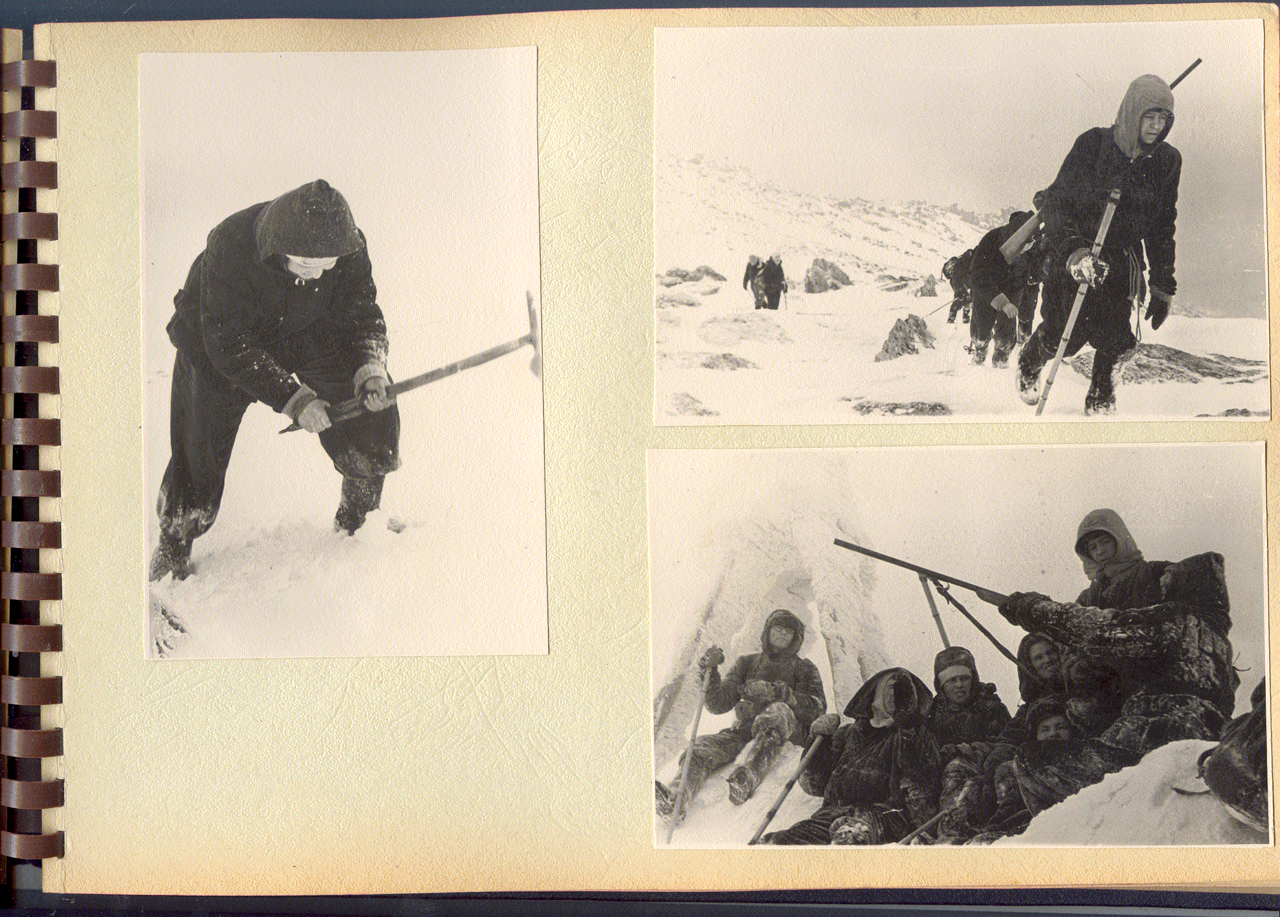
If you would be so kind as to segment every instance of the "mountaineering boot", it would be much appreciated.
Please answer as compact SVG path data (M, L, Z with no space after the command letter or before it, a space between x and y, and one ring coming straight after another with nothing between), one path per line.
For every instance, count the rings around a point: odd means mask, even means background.
M1040 375L1049 357L1042 346L1042 325L1028 339L1019 355L1018 361L1017 388L1019 396L1023 402L1029 405L1034 405L1039 401Z
M682 794L678 792L678 782L676 788L670 788L655 780L655 809L659 818L669 824L679 825L685 818L689 802L698 791L707 778L709 772L705 766L694 760L690 762Z
M1012 344L1005 344L998 341L992 352L992 360L991 364L993 368L1002 369L1008 367L1011 353L1013 349Z
M976 365L984 365L986 358L990 340L975 340L972 341L972 362Z
M1085 399L1084 412L1086 416L1114 414L1116 404L1113 373L1117 362L1117 356L1095 352L1091 377L1091 384Z
M193 539L162 532L157 546L151 558L148 578L149 582L156 582L171 574L174 580L184 580L194 571L190 561L190 555Z
M344 476L342 484L340 502L334 521L334 530L339 533L354 534L364 523L368 513L378 508L383 487L384 476L365 478Z
M875 845L881 843L881 831L878 819L873 812L865 810L856 810L852 813L838 818L831 823L830 836L832 845Z

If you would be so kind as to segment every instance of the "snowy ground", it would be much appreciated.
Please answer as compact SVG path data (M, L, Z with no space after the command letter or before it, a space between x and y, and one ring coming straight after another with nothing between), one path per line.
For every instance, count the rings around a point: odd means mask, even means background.
M289 421L261 405L251 406L240 431L229 472L223 509L213 529L194 544L195 575L179 583L167 578L151 590L182 621L186 634L150 614L148 646L166 657L213 658L312 656L525 654L547 652L541 385L529 368L529 348L402 396L401 469L388 476L381 507L353 537L336 534L332 527L341 479L316 439L305 432L277 434ZM154 419L165 418L169 372L158 372L148 389ZM168 454L155 447L149 452L149 491L153 494ZM387 529L389 517L407 526L400 534ZM167 442L164 428L154 435Z
M1015 394L1014 370L973 365L963 349L969 329L946 323L949 284L939 280L936 297L912 295L924 278L938 276L945 259L975 245L985 230L940 207L918 203L888 205L862 201L836 201L758 185L745 173L697 161L658 163L655 273L708 266L724 277L656 287L655 419L658 424L776 424L906 420L1033 420L1035 414ZM1126 420L1269 415L1268 328L1264 318L1192 318L1212 305L1181 302L1159 332L1142 323L1142 339L1200 356L1220 355L1247 362L1238 378L1125 384L1118 390L1118 418ZM740 281L749 254L765 256L781 253L790 289L779 312L757 311ZM896 320L911 314L922 316L937 339L935 348L877 363L875 359ZM1058 420L1080 420L1088 378L1064 366L1058 375L1043 417ZM805 294L803 276L815 257L833 261L851 277L852 285L836 291ZM905 289L886 293L883 275L914 278Z

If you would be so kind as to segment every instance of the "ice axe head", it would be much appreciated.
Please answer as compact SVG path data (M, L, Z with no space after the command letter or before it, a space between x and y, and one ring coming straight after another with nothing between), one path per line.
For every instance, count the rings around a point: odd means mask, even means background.
M529 339L534 352L530 362L530 368L534 375L540 377L541 371L541 357L540 332L536 313L531 292L527 292L527 305L530 327Z

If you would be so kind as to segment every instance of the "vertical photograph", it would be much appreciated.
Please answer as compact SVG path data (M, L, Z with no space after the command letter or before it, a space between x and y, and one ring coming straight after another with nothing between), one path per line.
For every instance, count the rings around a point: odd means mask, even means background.
M697 849L806 845L1122 847L1265 845L1271 843L1265 670L1268 658L1264 449L1250 444L755 450L651 450L648 455L654 763L654 846Z
M1264 137L1263 24L1259 18L1210 21L786 28L665 28L655 30L655 423L660 425L823 424L936 421L1015 422L1269 417L1267 178Z
M145 481L148 495L146 645L149 658L222 658L545 654L547 626L539 269L535 48L396 53L143 53L140 60Z

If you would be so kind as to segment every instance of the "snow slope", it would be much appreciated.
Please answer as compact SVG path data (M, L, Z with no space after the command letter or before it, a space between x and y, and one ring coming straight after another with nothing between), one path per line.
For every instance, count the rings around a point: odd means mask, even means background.
M655 420L661 424L751 424L846 423L865 419L1032 420L1035 414L1016 397L1013 370L973 365L961 346L969 339L967 327L945 324L950 285L940 280L937 298L913 295L925 278L938 276L945 259L977 243L984 230L950 209L916 202L892 205L857 200L838 201L755 183L747 173L700 161L669 158L657 164L655 266L657 274L706 265L724 277L656 287ZM1258 363L1230 379L1204 377L1123 385L1118 393L1118 417L1129 420L1228 415L1268 415L1269 405L1267 323L1260 319L1195 318L1196 304L1178 301L1175 312L1157 333L1142 324L1142 339L1205 357L1213 353ZM790 289L779 312L754 311L751 294L740 287L748 254L766 257L774 251L781 254ZM878 363L874 359L895 321L912 313L923 317L937 340L936 348ZM1060 371L1044 415L1053 420L1080 420L1088 379L1078 372ZM804 294L803 274L816 257L834 262L849 274L853 284L838 291ZM903 289L887 293L881 275L915 279Z

